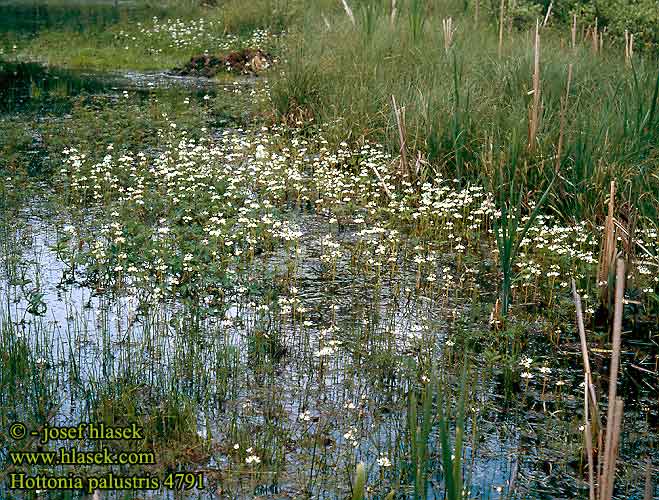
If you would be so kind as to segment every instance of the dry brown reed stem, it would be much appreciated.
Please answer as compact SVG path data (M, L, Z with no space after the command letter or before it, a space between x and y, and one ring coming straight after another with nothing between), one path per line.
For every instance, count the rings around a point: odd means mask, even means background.
M568 70L565 95L561 99L560 123L559 134L555 164L555 170L558 172L561 162L562 153L564 138L565 119L569 96L573 65L571 62L568 66Z
M571 32L571 45L573 50L576 50L576 38L577 18L576 14L573 14L573 20Z
M571 282L572 286L573 297L575 304L577 325L580 338L581 348L584 367L584 415L585 423L584 438L587 452L588 470L589 492L589 500L595 500L595 475L593 455L592 432L590 422L589 398L592 398L593 410L597 412L597 402L595 397L589 360L583 316L581 298L577 291L575 280L573 278Z
M608 208L608 212L605 224L601 250L600 259L598 266L598 284L601 288L600 299L602 304L608 307L608 285L610 270L613 264L616 252L616 229L614 216L616 187L615 181L611 181Z
M606 434L604 446L604 459L599 483L600 487L600 500L610 500L613 488L613 480L615 473L615 463L617 455L617 442L619 438L620 424L622 417L622 401L617 399L617 382L620 359L623 307L626 268L624 259L618 258L616 264L616 276L615 303L613 328L612 350L609 381L608 404Z
M480 4L480 0L476 0L475 7L474 20L474 24L477 25L478 25L479 18Z
M596 500L595 493L595 477L593 452L592 433L590 422L590 417L588 399L589 401L588 378L584 373L584 422L585 420L584 437L587 455L588 473L589 495L589 500Z
M503 35L504 13L504 0L501 0L500 6L499 27L498 53L498 57L501 58L503 50Z
M597 54L599 46L598 39L598 20L599 19L595 18L595 25L592 31L592 47L593 53Z
M629 33L626 29L624 33L625 43L625 61L627 65L630 65L632 60L633 54L633 47L634 37L633 33Z
M580 344L582 353L582 357L584 365L584 371L587 376L587 385L595 413L597 410L597 399L595 393L594 385L592 379L592 374L590 366L587 346L587 342L583 318L583 311L581 298L577 291L574 279L572 279L572 285L573 297L575 304L577 320L577 325L580 338Z
M407 158L405 135L405 108L398 108L394 95L392 95L392 103L395 116L399 135L400 151L400 157L401 173L403 177L408 178L409 176L409 170Z
M453 37L455 33L452 22L452 18L442 19L443 32L444 38L444 44L445 52L448 53L453 41Z
M545 27L548 21L551 14L552 9L553 5L553 1L550 1L546 14L543 21L542 26Z
M534 48L534 61L533 84L533 96L532 105L529 111L528 147L529 151L533 151L535 147L539 123L540 111L540 46L539 21L536 19L536 24Z
M390 21L392 26L394 25L396 17L397 11L396 0L391 0L391 8Z
M346 0L341 0L344 9L353 26L356 26L356 21L353 13Z
M616 398L614 406L612 437L610 448L604 451L606 452L605 460L608 464L608 470L606 470L600 487L601 495L601 500L612 500L616 466L619 448L619 442L623 413L623 402L621 398ZM607 432L610 425L607 422Z
M385 182L374 165L372 165L372 169L374 172L387 196L390 200L393 198L392 195Z
M422 164L427 165L428 165L428 162L422 158L422 155L420 151L417 151L417 155L414 173L414 179L418 179Z
M604 455L603 450L603 433L601 429L598 435L597 445L598 455L597 476L598 486L599 488L599 483L603 468L603 459ZM600 492L598 489L597 494L597 498L600 499Z
M629 45L629 51L630 63L633 57L633 50L634 38L634 34L632 33L630 34Z

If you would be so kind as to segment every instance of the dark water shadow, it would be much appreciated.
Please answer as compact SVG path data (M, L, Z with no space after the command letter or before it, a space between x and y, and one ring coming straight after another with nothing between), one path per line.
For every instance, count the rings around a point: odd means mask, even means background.
M82 32L89 31L100 31L120 22L137 21L155 16L172 15L171 9L165 9L157 4L151 5L143 3L106 1L49 3L43 1L26 1L0 2L0 33L11 33L28 38L37 35L40 31L49 30Z
M0 113L35 111L66 112L69 106L70 98L83 93L101 93L112 87L112 82L103 77L91 75L84 75L78 72L49 67L36 63L23 63L5 62L0 59Z

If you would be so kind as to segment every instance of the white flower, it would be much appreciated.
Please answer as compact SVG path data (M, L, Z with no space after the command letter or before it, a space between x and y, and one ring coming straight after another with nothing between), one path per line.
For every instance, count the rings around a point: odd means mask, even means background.
M268 153L265 148L262 144L259 144L256 149L255 157L258 159L263 159L268 157Z
M251 455L246 458L246 463L249 464L257 464L261 463L261 459L257 456L255 455Z
M336 349L334 347L328 346L327 346L314 353L315 358L316 357L325 357L330 356L335 353Z
M378 465L381 467L390 467L393 465L392 464L388 457L387 457L383 455L377 461Z

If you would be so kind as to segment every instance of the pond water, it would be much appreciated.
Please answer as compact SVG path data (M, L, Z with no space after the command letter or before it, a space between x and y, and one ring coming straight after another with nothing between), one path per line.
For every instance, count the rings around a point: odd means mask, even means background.
M150 448L159 452L163 467L205 472L208 488L198 498L347 498L357 461L366 462L370 498L382 498L393 488L399 498L413 498L414 471L409 430L423 427L423 401L436 381L447 409L449 434L455 436L461 397L465 399L463 467L468 498L587 498L582 432L583 414L581 355L570 317L559 313L548 322L528 322L520 342L490 328L488 317L495 294L495 267L478 237L468 247L479 256L470 262L455 249L395 228L371 215L381 187L363 160L387 164L391 159L379 151L324 151L323 141L254 124L245 128L218 120L222 106L250 106L262 80L242 78L230 83L170 76L166 72L91 73L13 61L0 63L0 121L22 124L34 140L0 167L4 180L0 210L0 332L5 356L0 374L2 426L13 420L64 425L105 417L121 423L135 419L149 423ZM659 464L656 443L658 422L656 344L641 337L625 344L621 387L625 410L617 498L642 498L647 455ZM140 143L121 148L111 130L98 132L98 145L86 139L90 159L51 150L40 123L58 123L69 134L67 148L80 147L79 110L110 110L122 121L155 104L171 134L179 133L174 116L164 111L169 102L195 106L190 115L209 113L202 134L194 121L185 134L167 140L160 125ZM160 12L122 3L48 7L27 3L1 3L0 31L19 31L30 37L43 29L96 29ZM439 424L428 433L426 498L443 498L446 479L441 463ZM48 167L32 168L26 200L16 192L11 166L48 155ZM457 212L489 226L488 198L475 188ZM594 370L606 374L607 351L591 352ZM0 461L13 446L0 432ZM174 493L162 490L140 496L174 499ZM3 484L1 498L24 498ZM548 332L564 329L558 340L550 341ZM91 175L103 190L84 184ZM346 175L336 173L335 164L345 165ZM597 382L603 395L606 378Z
M48 2L28 0L18 2L2 0L0 4L0 34L15 33L22 37L29 37L37 35L41 31L54 29L81 32L97 30L102 30L117 23L126 21L137 22L153 16L162 16L172 12L171 8L159 8L155 6L146 7L139 2L109 1L104 0L73 2Z

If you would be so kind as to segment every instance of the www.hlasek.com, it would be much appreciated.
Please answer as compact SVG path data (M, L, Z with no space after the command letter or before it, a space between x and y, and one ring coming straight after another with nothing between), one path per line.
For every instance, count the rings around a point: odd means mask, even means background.
M69 448L61 447L57 451L41 452L21 452L15 451L9 453L11 464L16 465L132 465L152 465L156 463L154 454L151 452L124 452L112 453L106 448L102 448L98 451L79 451L76 447Z
M112 452L99 444L104 441L139 441L144 439L143 429L134 424L124 427L90 423L82 423L73 427L60 427L48 426L29 432L26 425L20 422L14 422L9 429L9 434L15 441L20 441L29 436L33 439L26 444L45 446L52 442L85 440L97 443L97 450L82 450L73 446L62 446L54 450L42 451L10 450L8 456L13 469L7 476L8 487L13 490L84 490L91 494L97 490L157 490L161 488L180 490L203 489L204 476L200 473L180 472L167 473L164 477L149 475L120 475L113 472L99 475L81 475L71 472L62 475L42 474L29 474L19 469L23 467L56 466L77 466L154 465L156 461L153 452L129 451Z

